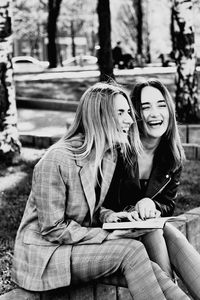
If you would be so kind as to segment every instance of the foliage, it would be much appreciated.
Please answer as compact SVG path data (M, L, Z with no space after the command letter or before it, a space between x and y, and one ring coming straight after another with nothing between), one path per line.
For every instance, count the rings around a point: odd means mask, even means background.
M136 30L137 22L137 18L135 9L134 9L132 1L122 3L119 11L117 15L118 21L113 29L113 30L117 31L118 40L122 40L124 45L129 45L129 47L136 50L136 46L137 34Z
M173 54L176 62L177 68L177 74L176 83L177 87L176 92L176 104L177 114L180 121L189 123L193 122L197 122L200 118L200 114L199 103L197 92L197 78L196 67L194 31L193 12L193 7L192 0L188 1L188 0L183 1L181 0L173 0L173 4L172 13L173 21L172 25L174 25L173 36Z
M69 0L67 1L63 0L61 7L61 9L58 21L58 28L61 35L70 36L71 32L71 24L72 20L75 24L75 28L76 34L83 35L89 30L90 30L95 27L97 31L97 19L95 15L96 11L96 1L84 0L86 1L78 0Z
M137 29L140 23L141 27L143 22L142 17L138 18L137 11L137 3L139 3L135 0L127 0L120 3L120 6L116 13L114 10L114 6L116 6L115 1L111 1L112 28L112 35L113 41L114 39L113 45L118 41L122 41L122 46L124 53L129 53L135 56L138 53L142 54L143 42L142 37L138 31ZM140 39L140 46L138 43Z
M14 34L15 38L20 39L28 40L33 51L35 47L37 50L38 45L37 44L40 39L47 36L48 5L48 0L28 0L30 1L22 0L13 0L14 4L14 14L13 12L14 20ZM57 30L60 37L70 37L72 33L71 30L71 23L73 22L75 36L85 36L87 37L92 49L90 50L94 52L94 44L92 47L92 43L91 39L95 38L96 43L97 22L96 7L96 1L86 0L85 1L81 0L62 0L61 7L57 23Z
M28 40L30 43L30 47L33 49L38 47L37 43L40 39L46 35L47 19L47 1L35 0L28 0L30 1L22 0L13 0L13 22L14 38Z
M88 45L91 54L95 55L95 45L97 41L96 33L97 31L97 24L96 5L96 1L84 0L86 1L79 0L75 0L65 1L63 0L59 17L58 22L58 31L60 36L71 37L72 53L73 56L76 56L76 50L75 37L82 36L87 38Z
M200 187L199 183L200 179L200 161L186 161L184 167L181 178L181 182L177 199L176 204L175 214L178 215L184 213L184 212L196 207L200 206L200 197L199 199L200 191Z

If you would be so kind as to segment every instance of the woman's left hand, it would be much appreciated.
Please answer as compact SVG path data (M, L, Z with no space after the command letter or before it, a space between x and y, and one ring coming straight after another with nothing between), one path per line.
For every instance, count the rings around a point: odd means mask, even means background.
M145 219L154 218L160 217L161 213L158 209L157 211L154 201L149 198L144 198L137 202L136 206L135 204L135 209L138 213L141 219Z

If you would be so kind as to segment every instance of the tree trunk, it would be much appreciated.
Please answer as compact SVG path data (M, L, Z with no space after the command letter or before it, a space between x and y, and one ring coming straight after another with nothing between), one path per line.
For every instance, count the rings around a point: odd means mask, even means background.
M110 5L109 0L98 0L97 10L99 21L99 28L98 32L99 38L99 44L100 48L98 52L98 61L100 72L100 81L108 81L112 78L114 78L113 69L112 49L111 46L111 28Z
M11 0L1 0L0 5L1 14L0 17L0 82L0 158L7 159L11 159L17 155L20 151L21 145L19 139L17 128L17 114L15 94L15 90L13 78L13 71L11 59L12 57L12 40L11 17Z
M53 68L57 67L57 51L56 44L57 24L57 20L59 13L62 0L49 0L48 3L48 7L49 11L47 29L48 39L47 52L48 54L49 68Z
M76 52L75 37L74 22L75 21L71 20L71 25L70 23L71 27L70 25L71 29L71 40L72 42L71 41L72 49L72 56L75 57L76 56Z
M176 80L176 104L177 116L180 121L188 123L195 122L199 121L200 113L200 103L198 102L197 89L196 59L195 54L194 36L192 6L192 0L173 0L172 16L173 24L172 29L174 30L172 42L173 41L173 53L176 63L177 67Z
M138 54L141 58L143 55L143 15L142 4L142 0L134 0L134 6L136 11L137 21L137 26L136 24L137 32L137 56Z

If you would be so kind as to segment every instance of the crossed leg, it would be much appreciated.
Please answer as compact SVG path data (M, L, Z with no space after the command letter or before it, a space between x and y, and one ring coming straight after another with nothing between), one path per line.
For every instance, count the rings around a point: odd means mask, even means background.
M113 274L119 271L124 277L130 292L134 300L152 300L156 299L183 300L189 299L179 287L173 283L173 281L161 270L159 266L150 261L144 246L141 242L133 239L120 239L118 240L106 241L101 244L85 245L77 245L73 247L71 261L72 284L75 284L79 282L86 282L92 280L96 280Z

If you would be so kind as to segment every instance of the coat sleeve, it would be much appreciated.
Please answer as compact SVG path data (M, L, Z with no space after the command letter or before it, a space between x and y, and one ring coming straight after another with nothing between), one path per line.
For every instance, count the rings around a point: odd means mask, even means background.
M67 165L61 167L61 164L54 159L50 158L46 158L39 162L39 164L35 167L33 175L32 193L35 200L40 231L44 239L53 243L66 244L74 244L78 243L85 244L102 243L106 238L109 233L101 228L83 227L77 222L75 218L71 219L66 215L66 206L68 203L68 188L69 180L66 180L66 176L63 176L63 171L67 171L65 175L68 174L67 169Z
M101 223L104 223L107 217L109 217L113 212L114 214L114 211L110 209L104 208L106 207L102 207L100 208L99 219Z
M182 170L182 167L179 167L177 170L171 173L171 179L169 182L161 192L153 199L156 205L156 208L161 211L161 217L170 216L173 214L175 207L175 201L177 197L178 186L180 185L180 178Z

